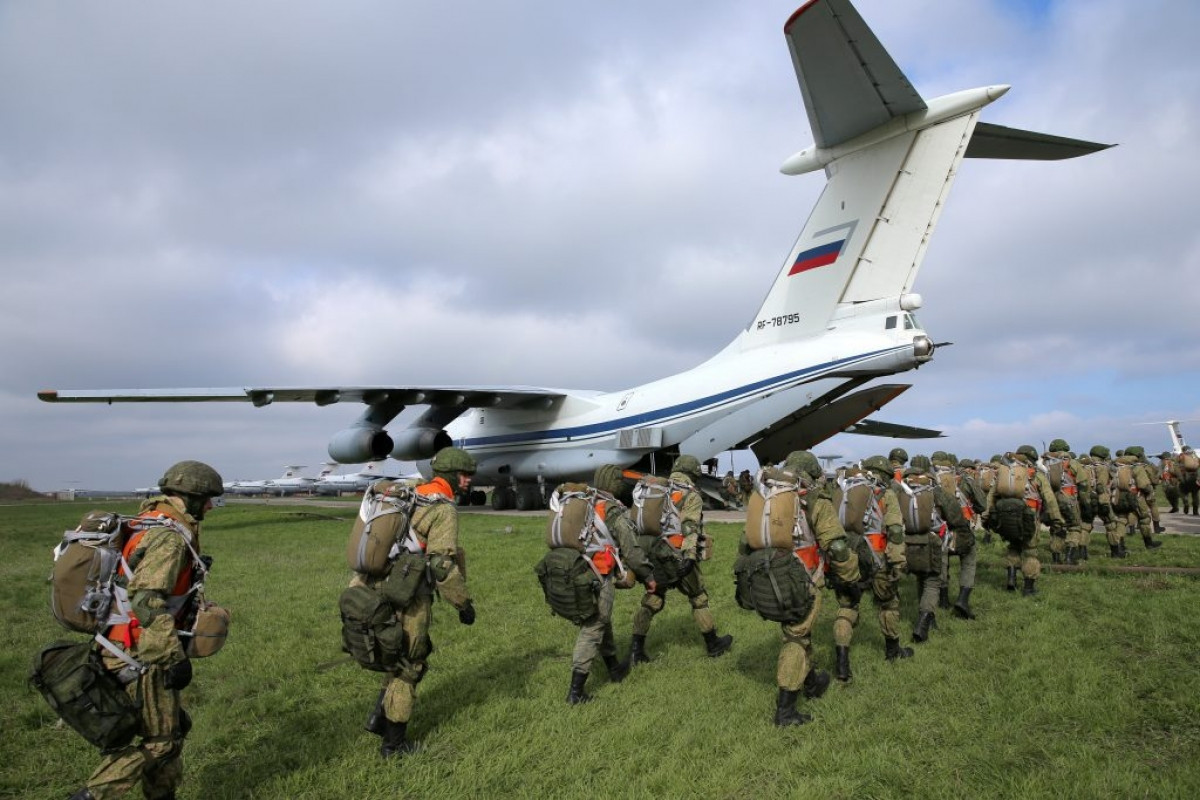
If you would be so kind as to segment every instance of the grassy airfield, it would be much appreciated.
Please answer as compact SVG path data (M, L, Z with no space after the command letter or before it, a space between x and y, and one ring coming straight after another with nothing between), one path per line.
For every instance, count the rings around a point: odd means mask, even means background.
M683 595L671 594L647 641L653 661L616 686L597 664L587 687L596 700L574 709L565 704L575 627L549 614L531 569L543 552L542 518L472 514L461 517L478 622L462 627L449 605L434 605L433 653L409 733L424 749L398 763L381 763L377 739L361 729L379 684L341 653L336 601L348 577L343 551L353 507L316 509L281 503L219 508L206 525L202 546L216 558L208 594L234 613L229 644L214 658L199 662L184 701L196 724L185 749L186 780L180 798L703 797L875 798L1200 797L1200 583L1193 577L1115 574L1044 574L1035 600L1005 592L1001 543L984 546L973 604L980 619L967 623L940 611L937 629L911 660L886 664L876 618L867 599L852 655L855 682L798 705L816 718L807 726L782 731L772 725L779 628L735 607L731 575L739 525L709 524L718 546L704 569L720 631L735 635L733 651L718 660L706 658ZM86 503L0 507L0 593L7 611L0 651L0 798L61 798L83 784L99 757L80 737L59 725L44 700L24 684L32 657L43 643L80 636L59 629L47 609L50 549L89 507ZM1200 537L1165 536L1162 549L1150 552L1131 539L1129 565L1200 567ZM832 597L827 595L814 641L821 667L832 667ZM614 619L620 651L625 654L638 591L619 592ZM911 578L904 592L905 645L916 613ZM1092 561L1107 561L1103 538L1095 538ZM133 503L110 506L131 513Z

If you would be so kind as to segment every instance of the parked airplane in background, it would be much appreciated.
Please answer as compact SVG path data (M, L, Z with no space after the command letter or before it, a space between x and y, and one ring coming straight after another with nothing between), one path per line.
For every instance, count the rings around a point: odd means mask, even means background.
M368 406L357 421L331 438L328 454L342 464L393 456L428 472L428 459L440 448L454 443L471 451L479 463L476 485L492 485L494 507L536 508L557 481L589 478L598 464L612 463L643 471L661 471L678 454L693 454L703 462L727 450L749 448L762 463L777 462L793 449L809 448L841 431L897 437L929 437L939 432L863 419L909 388L909 384L870 382L922 366L933 358L936 345L914 316L923 301L911 289L962 158L1062 159L1092 153L1108 146L978 122L980 110L1009 91L1006 85L984 86L924 101L848 0L811 0L794 13L783 27L816 143L787 158L780 170L791 176L824 169L828 183L757 313L723 350L691 370L618 392L518 386L420 385L48 391L38 394L46 402L248 401L259 407L276 402L360 402ZM408 405L429 406L410 426L390 434L384 428Z
M338 466L338 462L326 462L314 488L316 493L322 495L334 495L346 492L363 492L371 483L384 478L398 478L399 476L386 474L383 461L373 461L365 464L361 470L353 473L340 474L334 474L333 470Z
M1170 421L1143 423L1138 423L1147 425L1154 424L1166 424L1172 443L1172 451L1175 455L1179 455L1183 452L1183 448L1187 446L1183 436L1180 430L1180 420L1168 420Z
M313 491L318 479L313 477L299 475L298 470L304 469L304 465L287 465L281 477L273 479L248 481L238 480L226 482L223 485L227 494L237 495L285 496Z

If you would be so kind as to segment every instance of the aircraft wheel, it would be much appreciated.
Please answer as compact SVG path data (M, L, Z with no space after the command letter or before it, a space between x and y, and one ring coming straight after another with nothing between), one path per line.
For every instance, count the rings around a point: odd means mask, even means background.
M482 490L472 490L470 493L470 503L474 506L482 506L486 504L487 500L486 492Z
M511 489L502 487L497 487L493 489L492 498L492 508L497 511L507 510L513 507L513 493Z
M538 490L536 486L523 486L516 489L515 506L518 511L527 511L538 510L541 506Z

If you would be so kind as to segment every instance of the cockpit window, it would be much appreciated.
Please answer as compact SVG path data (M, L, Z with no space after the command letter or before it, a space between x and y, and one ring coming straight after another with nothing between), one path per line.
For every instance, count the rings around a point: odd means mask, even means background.
M905 316L905 330L915 329L919 329L920 325L914 314L908 313Z
M895 329L897 324L897 316L888 316L885 321L885 329L890 330Z

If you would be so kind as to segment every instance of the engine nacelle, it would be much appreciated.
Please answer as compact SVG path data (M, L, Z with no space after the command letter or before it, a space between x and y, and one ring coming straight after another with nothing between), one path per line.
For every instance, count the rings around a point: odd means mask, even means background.
M453 444L451 437L443 429L423 428L406 428L395 435L391 455L394 459L404 461L415 461L429 459L440 450Z
M386 457L393 447L393 441L387 432L380 427L362 426L349 428L338 433L332 438L328 446L328 453L335 462L346 464L353 464L376 460Z

